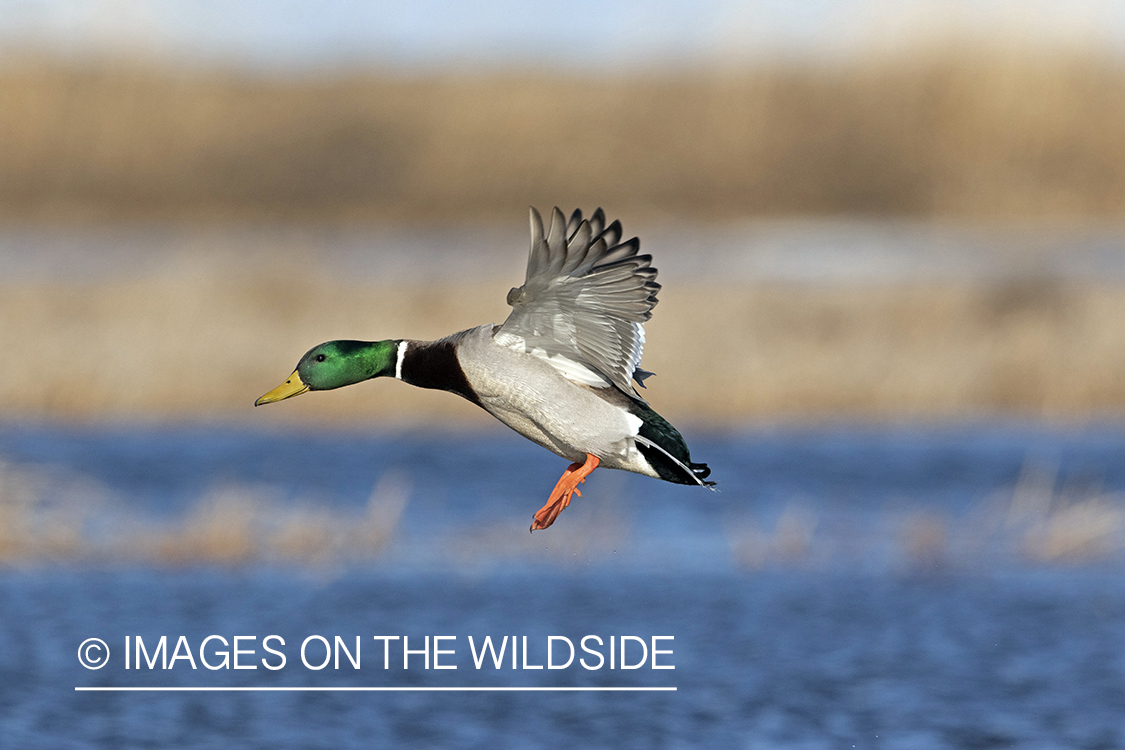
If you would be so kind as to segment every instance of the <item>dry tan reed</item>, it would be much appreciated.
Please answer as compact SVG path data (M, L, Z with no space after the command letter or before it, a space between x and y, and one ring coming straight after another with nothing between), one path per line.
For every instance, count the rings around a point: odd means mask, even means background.
M449 566L463 573L530 560L565 567L626 560L615 555L634 544L634 530L616 492L602 490L598 502L575 505L568 523L569 533L530 536L509 521L476 520L411 536L399 530L399 521L412 495L410 476L387 474L375 486L365 510L340 508L313 498L291 501L279 487L219 486L197 498L184 513L170 517L131 505L85 478L54 475L25 466L0 463L0 568L60 563L139 563L169 567L212 565L225 566L280 565L326 571L381 562ZM967 512L956 514L900 499L886 503L877 512L825 518L799 497L793 498L774 521L764 521L754 512L728 517L722 525L730 546L730 564L744 569L797 568L820 570L890 566L905 573L992 570L998 567L1091 564L1120 566L1125 550L1125 497L1089 487L1081 491L1058 487L1050 468L1029 464L1019 482L978 500Z
M236 565L270 563L327 566L374 559L385 553L391 543L412 489L408 478L391 473L379 479L363 512L328 507L314 501L286 501L276 487L221 486L197 499L184 516L162 519L129 506L87 481L55 477L20 465L0 463L0 566L78 560L129 561L174 566L199 564Z
M576 555L585 563L611 556L628 545L632 529L611 492L603 502L574 508L570 519L572 534L530 537L522 523L471 522L428 532L401 545L400 520L412 494L412 477L393 471L381 476L363 510L335 507L319 498L289 499L283 488L272 486L221 485L197 498L184 513L169 517L132 505L81 477L69 477L17 464L0 462L0 568L61 563L137 563L172 567L210 565L232 567L251 565L295 566L330 572L351 565L367 566L378 560L417 563L418 544L426 551L423 564L452 564L459 572L471 571L528 558L560 565L574 565Z
M1095 489L1077 494L1056 488L1057 478L1049 468L1028 463L1015 487L1001 489L978 501L965 513L959 514L900 501L889 503L876 515L861 522L835 517L828 524L798 499L793 499L771 525L750 521L734 522L726 529L735 564L748 569L792 566L819 569L837 569L840 565L891 564L906 573L930 573L1021 564L1042 565L1119 564L1125 545L1125 498L1119 493L1103 493Z
M775 62L741 69L601 76L445 72L412 77L367 73L285 79L105 63L79 67L9 59L0 70L0 218L319 216L509 216L530 205L607 205L634 213L671 211L705 216L821 212L999 217L1125 217L1125 65L1116 59L1059 50L972 50L953 46L902 56L889 55L833 64Z
M665 288L648 332L644 366L657 372L646 394L659 411L678 420L731 424L755 420L849 418L968 417L997 412L1066 419L1120 417L1125 409L1125 287L1041 282L878 285L676 283ZM4 376L0 380L0 419L219 419L267 425L297 420L328 424L487 423L484 412L449 394L415 389L398 382L378 381L253 409L254 399L283 380L307 348L327 339L435 338L477 324L502 321L508 312L501 293L511 280L368 286L340 284L283 263L253 276L184 262L176 275L86 283L30 282L0 284L0 351L5 352Z

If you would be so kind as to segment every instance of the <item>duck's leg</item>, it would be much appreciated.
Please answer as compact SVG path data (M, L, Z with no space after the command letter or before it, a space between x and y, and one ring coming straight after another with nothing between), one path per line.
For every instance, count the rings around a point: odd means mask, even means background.
M582 496L577 484L583 483L585 479L600 463L599 458L587 453L585 463L573 463L568 467L554 488L546 504L536 513L530 530L533 531L547 528L551 526L563 509L569 506L572 494Z

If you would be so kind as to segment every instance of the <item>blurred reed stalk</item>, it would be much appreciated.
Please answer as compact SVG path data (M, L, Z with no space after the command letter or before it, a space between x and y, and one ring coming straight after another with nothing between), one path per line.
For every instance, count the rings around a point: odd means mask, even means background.
M482 215L506 217L531 205L612 205L616 211L731 216L756 214L845 213L984 218L1125 217L1125 64L1118 58L1070 49L949 46L821 64L788 60L737 68L598 75L499 72L402 74L357 71L283 78L219 70L187 70L135 63L74 63L8 58L0 67L0 216L12 219L152 218L215 219L238 217L461 218Z

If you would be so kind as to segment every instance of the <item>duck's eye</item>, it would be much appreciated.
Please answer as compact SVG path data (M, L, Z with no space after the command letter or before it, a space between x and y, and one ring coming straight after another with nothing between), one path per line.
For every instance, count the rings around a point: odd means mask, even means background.
M315 361L317 362L321 362L325 361L326 357L324 354L320 354L315 357Z

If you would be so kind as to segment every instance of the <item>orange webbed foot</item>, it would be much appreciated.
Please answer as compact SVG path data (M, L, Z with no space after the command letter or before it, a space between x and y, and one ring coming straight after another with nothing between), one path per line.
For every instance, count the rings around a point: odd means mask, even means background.
M569 506L572 494L582 497L578 485L584 482L586 477L600 464L599 458L587 453L585 463L573 463L565 471L552 492L547 502L535 515L530 531L545 529L551 526L563 509Z

